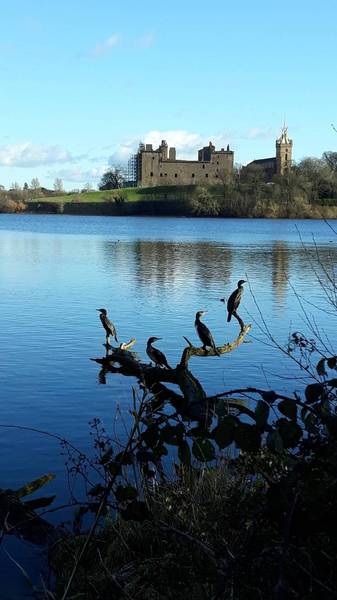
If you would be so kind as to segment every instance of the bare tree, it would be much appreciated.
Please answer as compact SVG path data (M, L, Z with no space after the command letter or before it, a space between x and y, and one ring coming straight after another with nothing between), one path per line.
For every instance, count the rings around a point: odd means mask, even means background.
M337 152L329 151L325 152L324 151L322 158L331 170L335 173L337 173Z
M99 189L102 190L117 189L122 187L125 179L122 168L120 167L113 167L105 172L102 177L100 182Z
M84 186L81 191L83 193L87 193L91 191L93 191L93 187L91 183L89 182L87 182Z
M39 179L37 177L33 177L35 178L32 178L30 186L32 190L37 190L41 187Z
M60 193L64 192L63 183L62 179L60 178L55 178L53 186L55 192Z

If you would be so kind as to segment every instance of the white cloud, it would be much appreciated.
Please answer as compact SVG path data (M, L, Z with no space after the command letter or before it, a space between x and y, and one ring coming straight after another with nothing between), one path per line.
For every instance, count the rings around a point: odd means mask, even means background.
M76 167L68 169L62 169L55 171L49 171L47 175L50 179L60 178L66 181L76 183L80 183L95 182L99 180L109 167L106 163L105 165L100 165L96 167L91 169L87 169L79 167Z
M183 130L175 130L159 131L153 130L144 135L144 143L153 144L154 148L160 145L161 141L165 139L170 147L176 147L178 152L182 154L189 154L196 151L202 143L202 136L198 133L194 133Z
M153 46L155 41L155 37L152 33L148 33L139 37L134 40L135 45L141 48L148 48Z
M71 162L75 159L68 151L57 145L45 146L41 146L35 145L30 142L21 142L0 147L0 165L8 167L32 167L49 164Z
M95 58L101 57L109 53L110 50L120 44L122 40L122 37L120 33L113 33L110 37L103 41L96 44L96 46L89 51L89 55ZM145 49L153 46L155 42L155 37L153 33L149 32L134 38L130 38L125 40L129 46L133 46L139 48Z
M112 153L109 157L109 164L112 165L122 164L127 162L131 154L133 154L138 150L139 141L136 137L125 141L117 145Z
M108 53L111 49L119 44L121 40L121 36L119 33L115 33L105 40L105 41L97 43L95 47L90 51L90 55L97 58L102 56Z
M197 151L204 146L209 144L211 140L217 149L227 145L231 136L228 134L213 134L207 136L194 132L189 132L185 130L169 130L167 131L151 131L146 134L144 138L144 143L152 143L154 147L158 147L164 138L167 142L169 147L175 147L177 151L177 158L197 160Z
M126 163L130 155L136 152L140 141L146 144L152 144L154 149L158 148L162 140L166 140L169 147L175 147L177 152L177 158L182 159L197 160L197 151L202 147L209 144L210 139L217 148L225 147L233 137L228 133L205 136L196 132L189 132L185 130L167 130L163 131L157 130L151 130L138 137L131 138L122 142L116 146L109 159L110 164Z
M111 145L105 147L108 152L110 149L110 156L104 156L95 155L91 157L87 155L83 157L92 167L79 164L66 168L55 170L50 170L47 175L51 179L58 177L67 182L71 182L77 184L84 184L88 182L94 183L98 182L106 170L113 166L125 166L131 154L136 153L140 141L150 144L156 149L164 138L170 147L176 147L178 159L182 159L197 160L197 151L211 140L217 148L225 147L229 139L229 135L224 133L206 137L196 132L189 132L185 130L151 130L138 137L134 136Z

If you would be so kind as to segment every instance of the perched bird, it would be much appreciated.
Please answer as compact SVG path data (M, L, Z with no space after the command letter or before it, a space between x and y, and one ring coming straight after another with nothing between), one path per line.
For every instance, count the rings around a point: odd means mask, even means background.
M156 366L160 367L164 367L168 369L171 369L164 354L158 349L153 347L152 344L156 341L160 340L162 338L154 337L150 337L147 342L147 344L146 351L150 359L154 362Z
M236 313L236 312L239 306L242 296L244 290L243 285L246 281L244 280L239 280L237 286L237 288L230 296L227 303L227 309L228 313L227 322L231 321L232 314L233 315L237 318L239 317Z
M103 308L99 309L95 309L100 313L100 319L106 333L106 343L109 343L109 339L110 335L115 339L116 343L118 343L118 341L116 329L114 325L109 319L107 316L107 310Z
M214 353L220 356L220 353L216 347L213 337L210 331L205 324L201 322L200 318L208 311L198 311L196 314L195 323L195 327L198 335L203 345L203 348L206 352L206 348L208 347L213 349Z

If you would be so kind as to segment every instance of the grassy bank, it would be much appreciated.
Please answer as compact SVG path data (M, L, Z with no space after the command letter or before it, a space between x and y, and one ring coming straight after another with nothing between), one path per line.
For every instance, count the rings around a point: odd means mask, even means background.
M140 215L184 216L189 214L188 198L192 191L189 186L185 187L143 188L126 188L119 190L112 190L62 195L51 198L37 198L26 203L29 212L81 215L103 215L107 216Z
M79 215L128 216L185 216L239 218L297 218L332 219L337 218L337 201L333 199L310 201L302 195L283 195L280 186L262 185L254 190L249 184L241 184L238 188L232 187L228 189L221 185L204 187L190 186L164 186L148 188L130 188L82 193L55 195L50 197L42 196L34 198L23 197L18 201L7 194L2 207L0 201L0 212L22 212Z

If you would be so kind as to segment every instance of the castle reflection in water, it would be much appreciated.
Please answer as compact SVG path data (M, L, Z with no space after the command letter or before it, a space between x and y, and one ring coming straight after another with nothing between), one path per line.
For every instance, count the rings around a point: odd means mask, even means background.
M172 242L152 241L114 242L104 242L104 255L106 261L113 271L117 270L124 273L128 270L136 285L155 290L160 294L184 286L202 286L204 290L212 289L214 285L233 286L239 278L248 276L251 282L257 281L259 287L272 288L275 301L281 306L285 299L290 279L298 280L314 275L310 257L314 258L315 248L308 249L300 245L295 246L284 241L276 240L265 245L235 245L223 243L197 242ZM327 265L337 260L337 253L332 247L320 247L320 260Z

